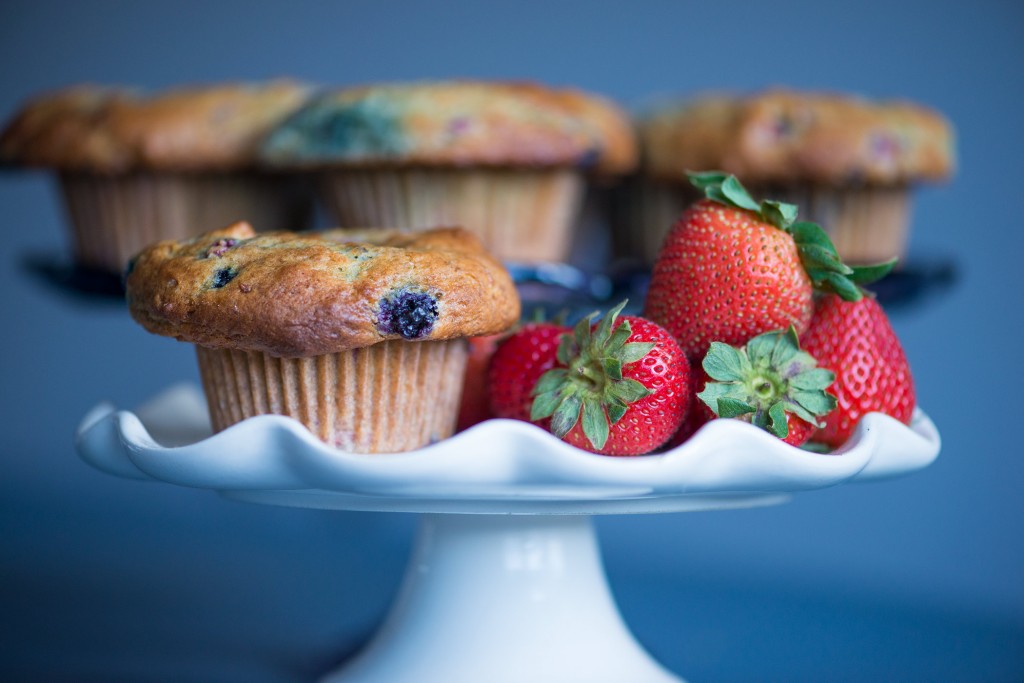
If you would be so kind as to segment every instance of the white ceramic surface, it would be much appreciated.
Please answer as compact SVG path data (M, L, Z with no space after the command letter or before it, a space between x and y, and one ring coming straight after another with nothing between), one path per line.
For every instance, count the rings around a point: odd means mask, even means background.
M80 456L98 469L121 476L216 490L237 499L294 506L358 510L473 513L648 513L760 505L781 502L794 492L906 474L931 464L940 450L939 432L920 410L909 428L882 414L867 415L847 445L830 455L817 454L791 447L759 429L735 420L714 420L686 443L662 454L630 458L601 457L570 446L538 427L512 420L491 420L441 442L410 453L378 455L349 454L323 444L295 420L275 415L249 419L211 437L202 393L192 385L173 387L133 413L104 404L92 409L79 426L76 443Z
M605 577L590 517L583 515L466 515L424 514L417 542L400 594L382 629L366 649L338 672L329 675L323 683L484 683L683 683L654 660L636 641L619 615Z
M909 428L883 415L868 415L848 444L832 455L816 454L793 448L757 428L731 419L712 422L685 444L660 455L616 459L583 452L526 423L495 419L416 452L380 455L353 455L325 446L296 421L278 416L254 417L212 436L202 394L193 385L172 388L132 414L103 403L84 417L76 437L77 452L90 464L113 475L217 490L229 497L261 503L337 509L476 514L424 514L401 592L384 626L367 647L341 670L328 674L322 683L481 683L683 683L644 652L621 619L607 585L589 514L665 512L764 505L785 501L793 492L910 473L933 462L941 442L933 423L920 411Z

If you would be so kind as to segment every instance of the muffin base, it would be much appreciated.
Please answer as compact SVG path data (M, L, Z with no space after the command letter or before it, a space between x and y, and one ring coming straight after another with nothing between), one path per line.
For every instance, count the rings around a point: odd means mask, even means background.
M386 453L414 450L454 434L467 353L465 340L419 342L390 341L338 353L305 358L276 358L260 352L196 347L199 367L214 430L218 432L246 418L266 414L279 414L297 419L322 441L341 450L362 453Z
M583 184L581 175L573 169L480 169L385 168L381 169L335 170L324 172L321 179L321 193L328 210L343 227L399 227L403 229L419 229L443 226L460 226L474 232L492 254L507 262L560 262L566 260L571 246L572 230L582 197Z
M611 235L613 259L637 262L646 266L653 265L668 232L687 207L697 198L696 194L677 184L634 178L628 179L610 191Z
M154 172L110 175L83 173L64 173L59 175L59 187L65 206L71 231L76 264L113 273L121 273L129 260L145 247L160 240L187 238L202 232L223 227L239 220L247 220L259 230L293 230L306 228L311 216L311 202L298 194L285 179L271 175L252 173L167 173Z

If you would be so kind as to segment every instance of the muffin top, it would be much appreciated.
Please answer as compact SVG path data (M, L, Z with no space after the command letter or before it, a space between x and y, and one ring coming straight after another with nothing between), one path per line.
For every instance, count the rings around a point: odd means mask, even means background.
M129 267L125 287L132 317L149 331L208 347L262 351L278 357L313 356L367 346L389 339L438 340L497 333L506 330L518 320L521 305L509 273L485 251L475 236L462 228L441 228L413 233L379 229L359 231L334 230L312 233L255 233L249 223L240 223L185 241L162 241L144 250Z
M271 127L293 112L312 95L311 87L284 79L263 84L237 84L180 88L149 95L131 89L89 85L80 85L41 96L24 105L0 134L0 163L108 173L117 173L141 169L182 171L227 170L250 167L256 164L256 150Z
M374 85L324 92L273 131L262 148L263 160L275 165L311 167L391 165L464 166L565 166L589 168L605 174L626 173L636 165L636 143L627 115L607 99L572 89L555 89L532 83L456 81Z
M640 135L646 173L659 179L685 181L685 172L714 169L732 173L745 182L810 182L824 185L879 184L900 184L921 180L942 180L953 172L954 146L952 127L940 114L909 102L874 102L847 95L772 90L748 96L710 95L660 109L640 122Z

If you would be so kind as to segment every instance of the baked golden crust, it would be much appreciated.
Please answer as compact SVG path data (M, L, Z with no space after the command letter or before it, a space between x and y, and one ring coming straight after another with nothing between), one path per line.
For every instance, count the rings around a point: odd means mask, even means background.
M908 102L872 102L861 98L835 94L772 90L748 96L710 95L660 110L640 122L640 137L646 173L655 178L684 181L686 171L720 170L735 174L744 182L807 182L828 185L873 184L903 184L915 181L946 179L954 167L954 144L952 126L939 113Z
M11 164L111 173L143 169L183 171L230 170L254 166L258 145L272 127L292 113L312 95L312 89L307 85L285 80L259 84L242 84L181 88L150 95L126 89L87 85L77 86L39 97L22 107L0 135L0 160Z
M7 124L0 136L0 163L11 165L74 167L70 160L85 157L104 157L112 153L103 147L110 142L94 133L96 122L103 110L112 99L130 96L128 90L90 85L79 85L37 97L24 105Z
M636 165L636 142L629 119L620 108L605 98L571 89L555 89L532 83L455 81L387 84L347 88L323 93L275 130L263 145L262 157L274 165L312 167L389 165L468 166L578 166L609 174L626 173Z
M125 281L131 316L149 331L208 347L260 351L281 357L307 357L367 346L389 339L438 340L497 333L508 329L519 319L519 298L508 272L484 250L475 236L460 228L442 228L419 232L330 230L319 233L256 233L244 222L186 241L164 241L147 248L137 257Z

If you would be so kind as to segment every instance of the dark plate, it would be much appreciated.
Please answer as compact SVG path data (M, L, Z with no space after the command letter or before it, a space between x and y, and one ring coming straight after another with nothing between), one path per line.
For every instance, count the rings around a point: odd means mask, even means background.
M74 264L67 256L41 252L24 255L21 259L21 267L34 278L52 290L71 298L81 300L114 302L124 305L124 288L121 276L110 272Z
M566 310L570 319L597 309L606 309L625 298L630 302L625 312L634 314L641 311L650 276L649 270L628 265L617 266L608 273L590 273L566 264L508 264L522 298L524 315L528 316L540 308L548 318ZM888 310L911 310L946 292L955 285L959 277L958 269L951 257L923 256L911 259L884 279L868 287ZM105 271L74 264L67 256L48 253L29 253L21 259L22 268L50 288L73 298L124 303L124 288L121 276Z

